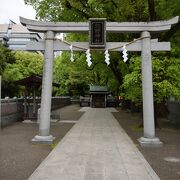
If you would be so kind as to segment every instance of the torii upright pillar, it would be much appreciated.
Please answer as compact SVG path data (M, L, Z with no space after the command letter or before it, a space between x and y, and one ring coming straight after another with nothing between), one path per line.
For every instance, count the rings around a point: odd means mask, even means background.
M142 137L139 139L137 140L140 142L141 146L161 146L162 144L162 142L158 139L160 138L155 137L155 132L154 113L153 93L152 73L152 69L151 50L151 44L150 33L146 31L143 31L141 35L142 38L144 37L144 39L142 39L142 46L141 56L141 60L142 68L141 66L142 72L142 85L143 105L143 119L144 133L144 137Z
M54 48L53 49L54 43L54 32L52 31L48 31L46 32L45 43L45 60L43 70L42 92L41 97L41 102L40 119L39 134L35 136L32 140L32 142L37 143L35 142L42 143L47 143L51 144L53 142L54 138L51 134L50 136L50 122L51 104L52 88L53 70Z

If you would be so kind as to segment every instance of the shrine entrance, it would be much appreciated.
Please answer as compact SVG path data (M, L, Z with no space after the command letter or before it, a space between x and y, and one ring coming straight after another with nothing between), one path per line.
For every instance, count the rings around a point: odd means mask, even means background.
M20 22L27 27L28 30L41 33L45 33L45 37L43 41L37 42L31 42L27 43L26 48L27 51L43 51L45 56L43 71L43 77L41 99L41 106L40 117L39 134L35 136L32 142L39 143L52 143L54 137L50 133L50 115L51 105L52 83L53 67L54 51L71 51L71 59L73 62L73 51L86 51L86 55L88 66L92 64L90 51L91 49L105 51L105 60L108 66L110 62L109 51L123 51L125 62L127 59L127 51L141 51L142 73L142 83L143 105L143 113L144 135L138 140L142 146L158 146L163 144L155 135L154 114L153 95L152 72L151 51L170 51L170 42L160 42L156 39L151 39L151 33L155 33L169 30L172 24L178 23L178 17L176 17L166 21L144 22L108 22L104 19L90 19L89 23L87 22L40 22L20 17ZM58 40L55 36L55 33L67 33L69 32L89 32L90 38L89 42L72 42L70 43ZM141 37L131 42L106 42L106 33L139 33Z

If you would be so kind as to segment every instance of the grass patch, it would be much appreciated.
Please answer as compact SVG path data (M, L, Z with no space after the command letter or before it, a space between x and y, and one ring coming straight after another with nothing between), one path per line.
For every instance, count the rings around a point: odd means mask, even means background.
M57 145L59 142L60 141L55 141L50 145L53 150Z
M134 125L129 127L132 131L139 132L143 131L143 127L137 126L138 125Z

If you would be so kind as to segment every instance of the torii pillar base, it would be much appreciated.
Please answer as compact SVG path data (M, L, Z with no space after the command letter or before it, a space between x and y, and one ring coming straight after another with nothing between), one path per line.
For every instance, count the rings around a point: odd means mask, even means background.
M139 143L140 143L141 147L162 147L163 145L163 144L160 140L160 139L156 137L154 138L148 138L142 137L138 139Z
M52 144L55 139L56 138L51 135L47 136L43 136L37 135L32 139L32 143L35 144Z

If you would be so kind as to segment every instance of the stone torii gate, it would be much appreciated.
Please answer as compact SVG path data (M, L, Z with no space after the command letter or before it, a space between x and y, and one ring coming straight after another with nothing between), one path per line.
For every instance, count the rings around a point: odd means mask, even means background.
M144 136L139 139L140 144L143 146L158 146L163 143L155 136L154 114L153 95L152 72L151 51L170 51L170 42L159 42L156 40L151 40L150 34L169 30L171 27L171 25L177 23L179 17L176 17L166 21L142 22L124 22L120 23L116 22L106 22L105 31L107 33L139 33L141 38L141 39L127 46L127 51L141 51L142 67L142 82L143 104L143 114L144 132ZM40 22L32 20L27 19L20 17L20 22L27 27L28 30L41 33L45 33L45 37L43 41L37 42L29 42L26 46L25 50L32 51L44 51L45 58L43 70L42 95L41 93L41 108L40 117L39 134L34 137L33 142L42 143L52 143L54 137L50 133L50 116L51 104L52 84L54 51L63 51L70 50L68 44L55 39L55 33L83 32L88 32L90 28L88 22ZM122 46L129 43L125 42L106 42L104 50L111 49L115 51L122 51L121 45ZM89 42L71 42L74 51L84 51L85 49L89 49Z

